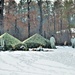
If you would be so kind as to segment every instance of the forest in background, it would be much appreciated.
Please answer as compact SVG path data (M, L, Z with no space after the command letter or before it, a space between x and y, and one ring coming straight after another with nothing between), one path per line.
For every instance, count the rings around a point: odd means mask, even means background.
M36 33L38 33L48 39L49 39L52 34L54 35L59 43L66 40L69 41L71 36L75 34L73 32L72 34L71 28L75 28L75 1L71 0L65 0L63 1L57 0L53 2L52 2L48 0L42 1L44 0L35 0L37 1L29 0L20 0L19 4L18 4L13 0L6 1L8 0L6 0L4 4L4 13L3 26L0 26L0 34L4 34L2 33L6 32L12 35L21 40L24 40L29 37Z

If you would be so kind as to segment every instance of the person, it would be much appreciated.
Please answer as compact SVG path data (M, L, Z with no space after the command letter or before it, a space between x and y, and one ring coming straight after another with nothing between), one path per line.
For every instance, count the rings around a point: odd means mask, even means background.
M0 46L2 50L4 50L5 44L4 37L2 38L0 38Z
M1 46L4 47L5 43L4 42L4 38L1 38Z
M73 36L72 35L71 42L72 48L75 48L75 37Z
M53 35L50 37L50 41L51 47L53 50L55 48L56 50L55 43L55 39Z

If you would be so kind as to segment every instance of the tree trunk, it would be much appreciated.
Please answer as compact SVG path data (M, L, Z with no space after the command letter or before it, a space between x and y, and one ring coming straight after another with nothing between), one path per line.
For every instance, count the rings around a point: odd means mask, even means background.
M30 10L29 5L31 1L32 0L27 0L28 6L28 16L27 14L28 18L28 37L30 37L30 16L29 13L30 15Z
M1 35L4 31L4 27L3 20L3 14L4 4L4 0L0 0L0 33Z
M56 32L56 27L55 29L56 21L55 11L53 11L54 21L54 35Z
M40 11L40 23L39 30L39 34L42 35L42 34L43 28L42 30L43 26L43 22L42 24L43 20L42 11L42 0L41 0L39 1L38 2L38 3Z
M19 33L20 35L19 30L17 27L17 19L15 19L15 36L19 37Z
M48 27L47 27L49 35L52 33L50 33L51 31L50 32L51 21L49 15L50 17L50 13L49 9L50 11L49 5L49 1L46 0L47 5L47 9L48 19Z
M72 36L70 26L70 16L69 11L67 15L68 21L68 27L70 35L70 38Z
M60 26L61 36L62 34L62 9L60 9Z

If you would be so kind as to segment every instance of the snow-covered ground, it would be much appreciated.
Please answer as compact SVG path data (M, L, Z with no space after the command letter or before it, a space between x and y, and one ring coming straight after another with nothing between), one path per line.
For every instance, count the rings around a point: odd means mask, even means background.
M44 52L42 51L38 52L40 51L18 51L10 52L8 51L4 52L0 52L0 75L75 75L75 49L72 48L67 46L68 47L64 46L60 47L57 46L57 49L48 49L51 51L46 52L45 50Z

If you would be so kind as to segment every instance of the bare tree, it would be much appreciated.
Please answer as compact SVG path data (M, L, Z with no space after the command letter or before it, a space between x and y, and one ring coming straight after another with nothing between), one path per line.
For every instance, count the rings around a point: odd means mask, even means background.
M4 0L0 0L0 33L2 34L4 32L3 25L4 27L3 22L3 14L4 4Z
M43 21L42 10L42 0L36 0L38 1L38 5L40 10L40 23L39 30L39 34L42 35L43 27L42 29L43 25Z
M48 20L48 31L50 35L51 33L50 34L51 30L50 27L51 25L51 15L50 17L51 12L50 11L52 7L51 6L51 1L46 0L47 8Z
M27 0L28 8L28 16L27 14L28 18L28 37L30 37L30 6L31 0Z

